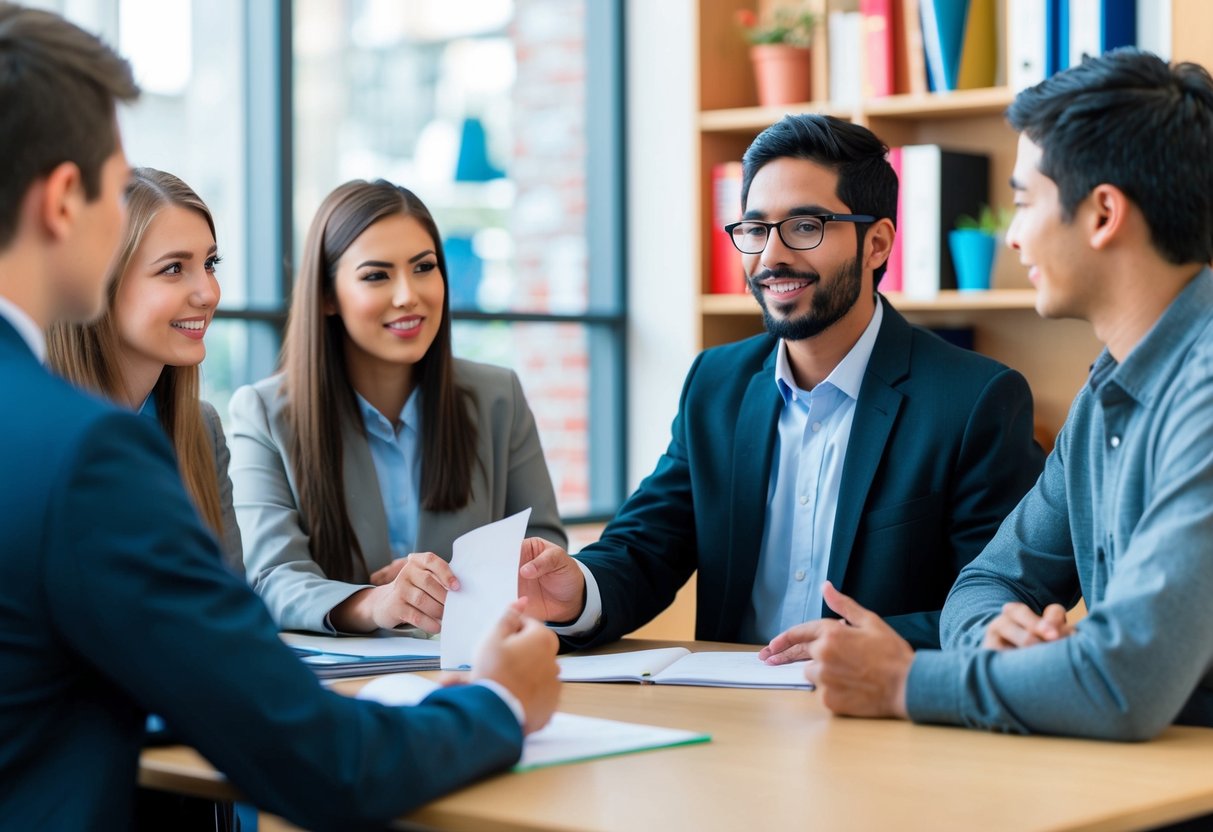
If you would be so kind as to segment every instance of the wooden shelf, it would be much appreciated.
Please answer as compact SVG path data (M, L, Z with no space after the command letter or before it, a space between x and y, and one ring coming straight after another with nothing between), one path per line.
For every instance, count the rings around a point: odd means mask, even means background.
M806 102L775 107L751 107L702 111L699 117L700 131L723 133L755 133L778 121L788 112L816 113L854 120L869 118L900 118L922 120L994 115L1000 115L1012 102L1014 94L1009 88L1000 87L927 94L899 95L868 99L854 106L839 106L826 102Z
M1036 291L1032 289L996 289L976 292L963 292L952 290L941 291L936 297L928 300L907 298L899 293L889 293L885 295L894 308L902 312L975 312L990 311L1031 310L1035 308ZM701 310L704 315L721 316L755 316L760 312L757 303L750 294L706 294L701 296Z

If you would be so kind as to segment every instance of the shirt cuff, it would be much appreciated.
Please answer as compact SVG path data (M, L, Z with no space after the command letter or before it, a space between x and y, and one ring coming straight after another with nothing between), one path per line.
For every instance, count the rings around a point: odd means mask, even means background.
M584 578L586 591L586 599L585 606L580 616L572 624L561 626L548 626L555 634L562 636L577 636L589 633L596 629L600 622L602 614L602 605L600 591L593 575L589 568L574 557L574 562L582 572Z
M960 717L960 694L958 680L962 673L960 665L964 657L963 651L920 650L915 653L906 682L906 707L909 718L916 723L965 724Z
M526 715L520 700L501 684L493 679L479 679L472 683L487 688L498 696L512 711L520 726L525 726Z

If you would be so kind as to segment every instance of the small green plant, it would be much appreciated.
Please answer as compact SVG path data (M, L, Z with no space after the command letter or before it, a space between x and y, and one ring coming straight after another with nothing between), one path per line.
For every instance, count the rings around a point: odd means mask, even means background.
M762 22L754 11L747 9L738 9L735 19L750 43L757 45L764 44L778 44L805 47L810 46L814 27L816 23L816 15L800 6L780 6L774 10L767 21Z
M960 215L956 220L956 230L975 230L994 235L1000 235L1010 224L1010 212L1003 208L994 209L989 204L983 204L976 219L970 215Z

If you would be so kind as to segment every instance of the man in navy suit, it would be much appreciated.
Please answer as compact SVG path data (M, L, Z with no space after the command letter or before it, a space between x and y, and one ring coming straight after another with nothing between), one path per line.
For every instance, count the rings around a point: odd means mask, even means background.
M762 306L767 334L701 353L688 374L668 450L596 542L574 559L544 541L528 540L521 572L535 614L568 625L557 629L569 646L584 647L620 637L661 613L689 577L698 570L696 637L701 639L763 643L795 626L815 626L824 613L822 587L827 579L887 617L894 629L918 648L939 645L939 610L960 569L978 554L1041 471L1043 455L1033 439L1032 401L1025 379L1010 369L911 326L875 291L893 243L898 184L884 145L867 129L826 116L789 116L758 136L743 158L742 221L726 227L740 252L751 291Z
M1 825L16 829L127 829L146 714L153 711L225 773L259 806L310 828L380 827L389 818L518 760L523 736L548 721L558 697L556 640L543 626L512 609L489 638L478 659L475 684L442 689L414 708L389 708L328 693L282 643L257 596L222 565L216 543L200 522L180 483L170 445L151 422L77 391L45 370L43 329L59 319L85 320L103 310L106 271L123 222L122 193L129 173L115 121L115 102L137 96L128 65L95 38L51 14L0 2L0 155L6 165L0 184L0 374L5 402L0 411L0 777Z

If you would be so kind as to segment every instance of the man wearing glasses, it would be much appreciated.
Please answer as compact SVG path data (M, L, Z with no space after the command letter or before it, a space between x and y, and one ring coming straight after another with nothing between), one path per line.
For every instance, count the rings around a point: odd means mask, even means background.
M703 352L688 373L667 452L595 543L574 558L541 540L526 542L520 576L534 614L554 623L568 646L584 647L619 638L652 619L671 603L678 590L697 569L697 639L764 644L788 629L833 613L823 607L822 586L827 579L885 616L896 631L916 647L938 646L939 610L960 569L981 550L1042 469L1042 453L1033 440L1032 399L1020 374L913 327L875 293L893 242L898 183L882 143L867 129L821 115L790 115L757 137L743 158L742 221L725 226L742 255L749 286L762 308L767 334Z

